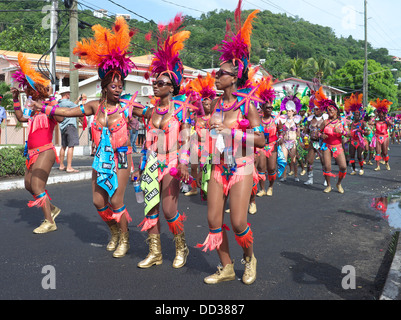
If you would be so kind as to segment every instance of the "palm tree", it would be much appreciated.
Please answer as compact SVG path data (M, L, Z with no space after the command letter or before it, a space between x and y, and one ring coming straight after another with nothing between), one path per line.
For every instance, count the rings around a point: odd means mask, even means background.
M309 71L309 66L307 62L303 59L298 57L291 60L290 71L290 73L293 77L302 78L306 77Z
M333 61L327 58L323 57L319 57L317 60L314 58L308 58L307 62L311 69L312 69L315 76L321 82L323 78L329 76L334 73L336 67L336 63Z

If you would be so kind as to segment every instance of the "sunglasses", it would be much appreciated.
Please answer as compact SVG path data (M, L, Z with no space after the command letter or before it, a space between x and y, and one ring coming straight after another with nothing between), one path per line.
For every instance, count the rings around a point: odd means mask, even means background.
M153 81L152 84L154 86L156 86L160 88L167 85L172 85L172 83L165 82L164 80L159 80L157 81Z
M216 72L216 77L220 78L221 76L225 75L229 75L234 77L235 75L235 74L221 69L220 70Z

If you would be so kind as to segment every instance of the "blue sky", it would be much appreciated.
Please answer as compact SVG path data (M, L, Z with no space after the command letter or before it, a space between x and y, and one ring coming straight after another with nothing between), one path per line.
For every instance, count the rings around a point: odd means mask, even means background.
M347 37L351 34L355 39L364 40L364 0L243 0L243 9L253 9L268 10L274 13L285 13L289 16L296 16L312 23L332 28L337 36ZM201 0L197 1L179 0L78 0L81 9L88 9L88 6L97 9L101 8L109 10L110 14L121 13L128 13L133 18L143 20L132 12L156 22L168 22L178 11L193 17L198 17L203 13L217 9L223 9L234 10L237 4L237 0ZM386 47L392 55L401 57L401 21L400 17L401 9L401 0L368 0L367 12L368 20L368 41L376 48ZM120 6L113 4L113 2L119 4Z

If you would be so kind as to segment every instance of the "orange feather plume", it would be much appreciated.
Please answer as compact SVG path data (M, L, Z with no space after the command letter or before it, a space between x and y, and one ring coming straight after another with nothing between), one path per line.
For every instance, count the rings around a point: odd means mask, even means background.
M22 73L26 76L27 76L35 82L35 84L37 83L41 84L46 87L50 84L50 80L45 79L42 75L33 68L30 61L28 59L24 54L20 52L18 55L18 63L21 69Z
M344 102L344 111L349 112L354 112L360 110L362 106L363 96L363 94L359 94L355 95L356 94L351 94L351 96L347 98Z
M244 40L245 44L247 44L249 48L249 52L250 52L251 44L251 36L253 28L252 23L256 16L260 11L261 10L254 10L247 18L243 25L241 29L241 36Z
M389 101L386 99L380 100L378 97L376 101L371 101L370 104L376 109L378 113L381 112L386 113L388 112L390 107L393 103Z

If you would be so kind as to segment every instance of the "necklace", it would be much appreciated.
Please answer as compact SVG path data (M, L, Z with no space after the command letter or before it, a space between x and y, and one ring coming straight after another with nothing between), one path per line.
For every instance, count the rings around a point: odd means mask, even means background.
M204 121L208 121L210 118L210 114L206 116L201 116L201 119Z
M119 104L116 104L115 108L114 109L109 111L107 108L107 101L106 104L102 104L103 106L103 113L107 113L107 115L111 115L115 113L119 110Z
M221 102L218 104L221 105L223 112L226 112L232 110L236 104L237 100L234 101L228 104L224 104L224 101L222 97L220 98Z
M164 115L169 111L170 103L169 105L162 107L160 107L156 106L156 113L160 115Z

